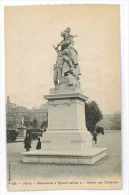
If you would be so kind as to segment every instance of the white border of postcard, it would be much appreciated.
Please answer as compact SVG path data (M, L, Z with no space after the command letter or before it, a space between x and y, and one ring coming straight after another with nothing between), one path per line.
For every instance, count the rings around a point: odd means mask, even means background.
M101 195L105 194L106 195L111 194L122 195L129 194L129 137L129 30L128 32L129 26L129 4L128 0L0 0L0 194L4 195L9 194L15 194L17 195L22 194L26 195L27 194L48 194L46 195L53 194L59 194L63 195L69 193L72 195L77 195L78 193L83 194L97 195ZM123 190L81 190L53 191L33 192L35 191L23 192L7 192L7 185L6 174L7 176L6 167L6 139L5 108L5 69L4 46L4 7L8 5L8 6L32 5L40 5L43 4L98 4L116 4L120 5L121 17L121 61L122 83L122 127L123 131L122 138L122 161L123 167L122 165L123 173Z

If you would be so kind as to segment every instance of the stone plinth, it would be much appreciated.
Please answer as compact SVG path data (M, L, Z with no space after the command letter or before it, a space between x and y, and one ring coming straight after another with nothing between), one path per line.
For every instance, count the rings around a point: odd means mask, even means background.
M22 161L26 163L45 163L65 164L83 164L92 165L106 156L107 156L107 149L105 148L90 148L87 150L84 151L86 152L73 152L73 153L62 151L63 152L43 151L36 151L26 152L22 153Z
M67 93L57 93L45 96L45 97L48 101L48 130L44 136L44 141L48 143L44 145L47 150L51 150L60 151L60 147L61 148L71 152L75 150L81 151L82 149L87 147L92 144L91 137L90 133L87 130L85 124L85 101L88 98L80 93L75 92L71 93L67 91Z
M106 148L96 148L92 146L92 137L86 128L85 121L85 102L88 98L78 90L65 90L59 89L61 90L51 90L51 94L44 97L48 100L48 129L43 135L43 139L42 150L38 151L27 152L22 154L22 162L33 162L52 163L67 164L71 163L76 164L93 164L97 161L106 156Z

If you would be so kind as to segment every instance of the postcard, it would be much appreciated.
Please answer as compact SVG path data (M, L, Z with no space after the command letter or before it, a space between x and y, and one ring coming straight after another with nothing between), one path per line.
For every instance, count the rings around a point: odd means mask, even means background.
M54 190L73 189L105 189L112 190L117 189L122 189L122 146L121 139L122 135L121 120L121 50L120 27L120 5L85 4L59 5L39 5L5 6L4 13L5 18L4 22L5 28L5 52L6 74L6 109L7 161L7 175L8 191Z

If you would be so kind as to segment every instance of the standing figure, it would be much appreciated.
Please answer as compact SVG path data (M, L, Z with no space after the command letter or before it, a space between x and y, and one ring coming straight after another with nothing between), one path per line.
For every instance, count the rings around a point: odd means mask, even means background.
M93 135L93 140L95 143L96 145L97 143L97 132L94 131L92 137Z
M63 60L61 52L56 50L57 52L57 58L56 65L55 63L53 67L54 73L53 79L54 81L54 85L57 86L59 84L61 84L62 74L62 72Z
M24 148L27 150L25 151L30 151L31 145L31 138L29 134L30 133L27 133L25 138L24 141Z
M39 136L38 141L36 147L37 150L41 149L41 141Z

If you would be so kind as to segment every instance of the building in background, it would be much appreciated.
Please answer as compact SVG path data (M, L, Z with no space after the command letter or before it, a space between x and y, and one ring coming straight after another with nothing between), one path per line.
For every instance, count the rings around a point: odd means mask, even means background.
M21 125L23 118L27 121L30 122L37 121L37 124L39 128L43 122L46 121L47 121L47 117L48 113L47 104L43 104L39 107L41 108L35 108L29 109L25 107L17 105L16 104L11 102L9 95L7 98L6 109L6 120L7 130L14 129L15 129L21 126Z
M7 99L6 108L6 123L7 129L15 129L16 127L16 104L15 104L10 101L10 97L8 95Z

